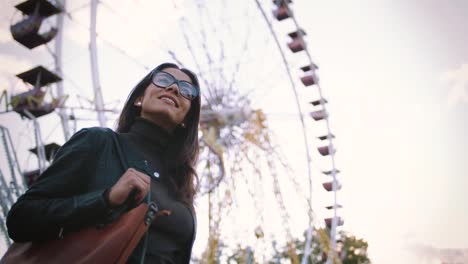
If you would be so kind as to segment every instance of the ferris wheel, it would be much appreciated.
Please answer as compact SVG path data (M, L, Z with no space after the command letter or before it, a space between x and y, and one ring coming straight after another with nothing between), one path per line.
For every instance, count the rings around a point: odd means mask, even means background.
M200 180L199 194L197 204L200 221L207 227L205 234L199 234L206 243L198 256L198 261L215 260L229 260L237 246L247 249L246 259L253 256L262 263L273 253L272 242L285 244L292 263L307 263L313 236L319 237L313 227L328 227L328 239L322 239L324 252L331 262L336 256L337 227L344 223L337 213L339 207L336 195L340 188L334 159L335 149L329 123L329 116L318 78L318 67L312 59L306 44L306 30L301 28L294 14L294 3L285 0L273 1L247 1L241 5L233 1L176 1L161 3L138 1L131 3L150 18L147 24L133 24L132 9L118 9L120 1L75 1L67 3L42 0L30 0L22 3L26 7L18 8L25 16L11 26L14 39L30 49L56 40L56 70L50 70L44 67L27 71L20 76L30 76L30 89L15 100L19 102L12 109L30 121L38 157L39 173L47 164L47 157L52 160L54 148L43 142L39 116L57 112L66 139L80 126L79 121L93 116L102 126L115 118L116 107L105 98L106 76L114 75L116 61L97 56L99 51L109 48L111 54L119 54L121 63L129 64L143 72L149 70L154 62L173 61L196 72L200 79L202 90L201 151L197 169ZM67 30L64 20L67 25L81 30L90 36L91 73L92 99L87 100L77 92L57 84L57 91L49 99L31 106L25 98L39 98L47 93L44 88L53 83L64 83L74 78L60 66L61 33ZM334 195L333 204L327 206L334 214L320 222L314 209L313 188L318 174L327 175L332 179L323 183L323 188ZM154 48L136 53L121 39L121 35ZM59 17L57 25L46 32L39 33L40 24L48 17L54 15ZM305 248L297 249L292 241L307 229ZM111 19L111 26L100 28L96 19L100 16ZM331 166L324 169L315 163L321 157L331 160ZM78 15L89 11L91 19L88 27ZM324 129L315 136L312 132L316 121ZM43 111L36 116L30 110ZM42 83L43 76L52 81ZM299 251L303 252L303 258L299 258Z

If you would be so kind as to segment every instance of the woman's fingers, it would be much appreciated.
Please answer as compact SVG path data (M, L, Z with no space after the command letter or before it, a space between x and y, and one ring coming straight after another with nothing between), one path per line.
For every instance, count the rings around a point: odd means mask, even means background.
M150 186L148 182L145 182L142 178L138 177L134 178L133 179L132 184L137 191L137 193L134 199L135 201L140 202L146 196L149 191Z
M135 170L135 172L137 175L139 179L143 180L146 184L150 184L151 180L149 176L146 174L139 171Z
M150 186L151 180L149 176L130 167L122 176L118 181L111 189L109 193L109 201L112 206L117 206L123 204L133 190L136 190L136 192L134 200L140 203L150 190Z
M141 202L150 190L150 180L149 176L134 169L132 169L131 172L131 176L129 176L129 179L130 185L134 187L132 188L137 190L137 193L134 199L137 202Z

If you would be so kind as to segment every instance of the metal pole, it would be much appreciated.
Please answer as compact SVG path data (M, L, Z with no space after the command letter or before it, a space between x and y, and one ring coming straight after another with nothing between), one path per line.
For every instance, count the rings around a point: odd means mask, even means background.
M16 153L12 139L8 129L5 127L0 125L0 129L2 132L2 139L11 171L12 180L15 185L15 192L17 196L25 189L26 185L26 180L19 165L18 159ZM15 168L20 175L19 179L16 177ZM11 145L11 151L9 150ZM21 186L19 183L20 180Z
M94 98L95 108L98 115L98 119L100 127L106 127L106 119L103 111L104 107L103 98L100 84L98 68L97 54L97 50L96 37L97 37L96 30L97 14L97 10L98 0L91 0L91 12L90 35L90 47L91 67L91 71L94 93Z
M0 206L2 209L2 214L0 214L0 227L4 237L7 246L11 246L11 242L8 236L7 230L5 226L6 217L8 214L9 207L11 206L12 200L9 199L12 197L6 197L6 195L11 195L7 186L5 186L5 181L4 176L1 170L0 171Z
M7 128L0 126L0 130L2 131L2 139L4 146L4 147L6 154L7 160L10 170L10 174L12 178L12 181L16 183L16 176L14 164L14 161L11 155L10 150L10 146L8 145L7 136ZM11 145L12 147L14 146L12 145Z
M306 264L308 263L308 259L310 255L311 245L312 241L313 225L310 225L308 228L306 236L306 242L305 244L303 257L301 261L301 264Z
M248 246L246 250L247 252L247 257L246 262L247 264L251 264L253 263L253 259L252 254L253 256L252 252L253 254L252 250L250 246Z
M55 61L56 73L63 79L62 62L62 52L63 32L63 28L65 12L66 0L62 0L61 7L63 11L57 16L57 21L56 23L58 31L57 35L55 39L55 53L54 57ZM65 140L66 142L70 138L70 134L69 119L65 108L61 107L59 109L59 114L61 121L63 131ZM63 82L58 82L56 85L58 99L64 97Z
M45 169L45 159L46 161L45 154L45 150L40 131L40 126L35 116L32 115L28 110L24 110L24 113L33 121L34 127L34 131L36 144L38 160L38 164L40 172L41 174Z
M4 215L6 216L8 212L9 206L13 203L14 199L10 190L7 182L5 178L4 179L3 171L2 173L0 169L0 198L1 200L0 204L2 208Z

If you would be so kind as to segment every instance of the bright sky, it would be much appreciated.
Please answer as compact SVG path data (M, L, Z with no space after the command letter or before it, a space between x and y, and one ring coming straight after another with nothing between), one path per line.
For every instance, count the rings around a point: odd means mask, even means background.
M364 0L352 2L296 0L292 7L300 24L307 32L306 38L310 53L320 68L319 73L322 88L329 103L332 131L337 137L337 162L343 187L339 194L345 224L342 228L370 242L369 254L374 263L437 263L437 248L468 249L468 206L466 202L468 141L468 60L468 2L464 0L450 0L378 1ZM171 34L177 20L187 14L193 17L197 10L183 4L187 1L175 1L177 8L168 1L113 1L112 10L126 17L120 18L101 5L99 23L103 38L111 40L133 57L151 67L167 57L163 50L180 45ZM50 56L44 48L30 51L13 42L8 28L13 12L12 6L19 1L5 0L0 3L0 89L10 89L14 85L20 87L12 76L44 61L52 66ZM108 45L101 44L99 52L101 75L106 101L125 98L128 89L118 90L116 85L129 88L147 71ZM68 23L64 52L68 77L63 85L81 90L84 95L92 95L89 70L88 33L75 23ZM274 118L272 122L279 135L287 135L278 141L295 151L296 134L288 127L292 121L280 117L294 112L287 102L281 101L282 108L275 107L283 98L294 99L265 94L266 99L262 101ZM12 130L18 132L23 126L15 115L0 115L0 124L12 126ZM84 25L88 24L89 7L75 11L72 17ZM327 205L317 177L314 205L321 206ZM226 20L237 35L246 32L247 28L235 28L238 19L227 16ZM288 23L274 25L282 37L286 35ZM264 32L268 29L260 24L252 24L252 32ZM294 66L302 66L297 56L287 52ZM273 52L264 58L275 62L266 64L270 70L276 63ZM74 1L68 5L70 11L88 1ZM252 80L255 88L267 82L262 74L258 81ZM249 11L257 16L259 12L250 5ZM321 130L309 123L314 133ZM288 160L304 158L291 155ZM139 26L128 31L131 24ZM198 240L201 248L205 242ZM271 1L264 0L265 7ZM157 36L172 36L165 39Z

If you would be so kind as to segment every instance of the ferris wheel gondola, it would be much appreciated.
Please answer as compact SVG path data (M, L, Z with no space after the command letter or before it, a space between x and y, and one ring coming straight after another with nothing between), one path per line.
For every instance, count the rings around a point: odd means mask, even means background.
M47 43L53 39L58 32L58 29L54 27L48 31L43 33L39 33L43 20L51 16L62 12L61 8L46 0L29 0L14 6L24 14L24 18L15 24L11 25L10 30L14 39L26 47L32 49L36 47Z

